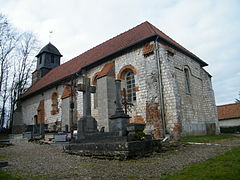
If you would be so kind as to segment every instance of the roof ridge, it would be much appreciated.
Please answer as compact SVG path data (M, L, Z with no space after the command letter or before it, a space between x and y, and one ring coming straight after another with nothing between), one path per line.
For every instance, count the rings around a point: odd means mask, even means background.
M232 105L239 105L240 103L240 102L238 103L233 103L227 104L219 105L216 107L220 107Z
M154 26L149 22L147 21L143 22L146 23L148 29L152 32L154 33L152 34L156 34L158 33L154 30Z
M123 32L115 36L110 38L107 40L91 48L81 54L77 56L76 56L70 60L70 61L88 52L95 48L96 48L107 42L109 42L109 41L118 37L124 34L129 32L130 31L135 29L140 26L141 26L147 22L148 24L148 21L146 21L140 24L138 24L138 25Z

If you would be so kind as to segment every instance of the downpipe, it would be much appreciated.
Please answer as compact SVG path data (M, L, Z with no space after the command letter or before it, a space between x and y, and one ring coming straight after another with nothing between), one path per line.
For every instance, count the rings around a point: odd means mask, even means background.
M161 61L159 53L158 39L159 37L158 35L155 41L155 57L157 64L158 76L158 80L159 97L160 111L162 122L162 128L163 132L162 135L165 140L167 138L166 135L167 134L166 129L165 112L164 108L164 104L163 89L162 76L161 65Z

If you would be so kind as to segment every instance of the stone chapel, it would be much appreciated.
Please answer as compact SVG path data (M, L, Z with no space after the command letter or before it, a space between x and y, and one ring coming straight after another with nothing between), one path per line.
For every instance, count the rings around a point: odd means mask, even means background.
M98 129L104 128L107 133L109 130L109 117L114 114L115 108L115 85L114 81L117 79L121 80L122 99L125 99L125 108L130 118L130 123L141 123L146 124L144 132L149 134L153 134L156 139L163 138L167 133L176 138L180 136L214 134L219 133L219 127L215 103L214 92L212 87L211 76L204 68L208 64L165 34L157 28L148 22L145 22L87 51L63 64L59 64L62 56L58 49L50 43L43 47L37 55L37 64L36 69L32 74L32 85L21 97L19 105L14 115L13 130L15 133L19 133L36 124L45 124L47 130L52 131L62 131L67 127L72 130L76 128L77 121L82 117L83 113L82 103L83 105L82 93L76 90L77 85L83 81L83 77L87 77L91 79L91 85L96 87L96 93L91 94L91 108L93 117L97 120Z

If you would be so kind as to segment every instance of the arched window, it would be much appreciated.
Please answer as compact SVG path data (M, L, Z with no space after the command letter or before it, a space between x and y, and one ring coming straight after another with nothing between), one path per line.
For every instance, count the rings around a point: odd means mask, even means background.
M52 98L52 109L51 114L54 115L58 113L59 112L58 105L58 93L57 92L53 92L52 95L51 100Z
M132 103L132 102L136 101L135 83L135 80L133 72L129 69L127 69L125 73L124 79L125 81L126 94L127 96L127 101Z
M190 94L191 93L190 88L190 79L188 78L190 78L189 74L190 76L189 71L187 68L184 68L185 83L185 90L187 94Z

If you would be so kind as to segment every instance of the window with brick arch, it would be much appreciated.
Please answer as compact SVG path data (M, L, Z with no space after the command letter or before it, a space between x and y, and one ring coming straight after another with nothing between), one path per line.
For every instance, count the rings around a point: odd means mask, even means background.
M59 112L58 105L58 93L57 92L53 92L52 95L51 100L52 98L52 107L51 114L54 115L58 113Z
M131 70L127 70L125 74L125 87L126 89L127 101L132 103L136 101L135 83L135 78L133 72Z

